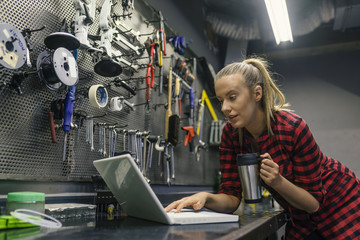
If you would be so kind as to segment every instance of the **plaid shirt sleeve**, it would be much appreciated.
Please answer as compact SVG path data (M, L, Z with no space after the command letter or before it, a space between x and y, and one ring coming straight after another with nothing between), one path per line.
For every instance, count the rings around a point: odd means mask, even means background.
M234 139L234 134L237 131L232 127L230 123L227 123L224 128L222 135L221 144L219 149L220 155L221 180L220 190L219 193L223 193L235 196L241 199L242 188L240 182L238 173L238 169L236 161L236 155L234 147L234 143L239 141L236 139Z
M321 173L321 159L322 159L319 155L321 154L320 150L308 126L302 118L295 130L294 135L294 140L293 165L294 182L296 185L306 190L310 193L321 203L324 197L325 191L322 184Z

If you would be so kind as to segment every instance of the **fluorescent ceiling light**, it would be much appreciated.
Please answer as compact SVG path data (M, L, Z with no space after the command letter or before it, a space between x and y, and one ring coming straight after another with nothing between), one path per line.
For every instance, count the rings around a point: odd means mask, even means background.
M277 45L281 42L288 41L293 42L293 40L291 28L287 9L286 2L285 0L264 0L266 5L267 10L275 38Z

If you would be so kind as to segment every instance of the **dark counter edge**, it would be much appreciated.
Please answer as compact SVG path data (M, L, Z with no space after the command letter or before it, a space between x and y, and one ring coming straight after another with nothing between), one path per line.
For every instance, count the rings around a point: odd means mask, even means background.
M239 230L235 230L220 238L217 240L235 240L239 239L244 240L265 239L277 231L286 223L285 216L284 212L279 212L269 218L268 216L263 216L263 217L248 225L242 226Z

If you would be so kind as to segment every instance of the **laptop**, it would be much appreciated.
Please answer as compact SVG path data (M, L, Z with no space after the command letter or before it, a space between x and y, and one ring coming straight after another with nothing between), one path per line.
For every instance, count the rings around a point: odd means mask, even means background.
M93 161L94 165L121 206L121 207L127 214L129 216L157 222L170 225L199 224L214 223L237 222L239 221L239 215L219 213L208 210L195 211L190 209L184 209L179 213L170 212L168 213L164 210L163 206L142 174L130 154L127 153L113 157Z

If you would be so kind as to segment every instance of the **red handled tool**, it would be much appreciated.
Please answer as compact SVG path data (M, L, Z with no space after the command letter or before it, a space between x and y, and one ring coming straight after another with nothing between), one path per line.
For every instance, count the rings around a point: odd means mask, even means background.
M146 80L147 89L146 90L146 100L149 100L150 98L150 88L153 88L154 86L154 71L155 67L149 63L147 65Z
M154 86L154 76L155 68L153 64L154 62L155 44L156 43L151 43L150 53L149 54L150 60L148 64L147 63L146 81L147 88L146 92L146 96L147 102L150 98L150 88L153 88Z
M184 146L187 146L189 142L190 143L191 143L193 138L195 137L194 128L193 126L182 126L181 129L186 131L187 132L185 138L184 142Z

